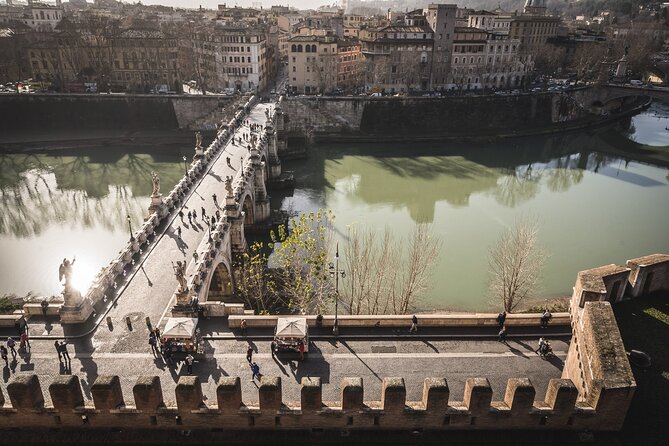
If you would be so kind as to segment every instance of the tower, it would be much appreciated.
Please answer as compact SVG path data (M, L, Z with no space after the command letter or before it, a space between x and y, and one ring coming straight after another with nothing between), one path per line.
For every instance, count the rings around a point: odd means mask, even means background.
M524 13L528 14L537 15L542 15L540 16L546 15L546 9L545 0L526 0L524 7Z

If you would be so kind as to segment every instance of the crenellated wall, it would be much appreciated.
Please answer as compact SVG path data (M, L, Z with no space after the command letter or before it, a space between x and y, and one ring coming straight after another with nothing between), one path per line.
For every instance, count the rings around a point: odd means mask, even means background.
M219 380L215 397L211 395L205 400L199 378L195 376L180 376L174 395L164 395L158 376L139 377L134 386L132 396L122 394L119 376L99 376L91 388L92 401L85 401L78 376L65 375L57 377L48 389L53 405L46 407L38 375L16 375L7 387L9 401L0 410L0 428L37 427L105 427L201 429L214 427L235 429L274 428L278 429L315 428L364 429L369 428L415 429L568 429L615 430L620 427L610 411L602 412L608 394L602 392L587 402L578 402L578 388L569 379L553 379L549 382L545 400L535 401L536 390L528 378L510 378L504 395L494 395L487 378L471 378L466 381L463 401L451 401L447 380L443 378L428 378L424 380L422 400L407 402L405 383L402 377L388 377L383 379L381 395L366 395L362 378L356 377L343 378L340 385L341 397L339 401L323 401L321 382L319 377L302 377L300 401L284 401L282 397L282 382L280 377L262 377L256 401L242 401L240 377L224 377Z

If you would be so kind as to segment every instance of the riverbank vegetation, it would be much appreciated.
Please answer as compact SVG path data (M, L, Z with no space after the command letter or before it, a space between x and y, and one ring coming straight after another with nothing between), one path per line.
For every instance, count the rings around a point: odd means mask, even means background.
M491 297L497 306L501 302L503 310L509 313L514 312L529 297L536 293L540 281L541 273L547 257L546 252L537 244L538 238L538 223L535 218L523 217L511 228L507 229L490 249L489 256L489 289Z
M283 312L306 314L321 314L331 310L337 298L341 311L350 314L406 314L415 310L420 298L429 287L442 244L434 234L430 225L417 224L405 241L387 228L379 233L371 228L349 227L345 238L340 242L342 246L339 270L345 273L337 289L330 270L334 268L334 213L320 210L312 213L303 213L292 219L288 228L281 226L270 234L271 243L256 242L238 259L237 292L247 306L260 314Z

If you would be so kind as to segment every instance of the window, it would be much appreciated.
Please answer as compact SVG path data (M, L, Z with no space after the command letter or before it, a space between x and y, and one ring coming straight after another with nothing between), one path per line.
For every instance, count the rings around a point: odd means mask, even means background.
M294 65L292 68L292 72L296 72L296 68Z

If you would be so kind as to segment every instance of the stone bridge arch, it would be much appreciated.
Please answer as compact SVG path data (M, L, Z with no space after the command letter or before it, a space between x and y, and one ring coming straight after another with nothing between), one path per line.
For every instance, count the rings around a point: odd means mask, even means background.
M243 222L245 226L251 226L256 223L254 197L253 191L247 191L243 196L241 203L242 212L244 213L244 218Z

